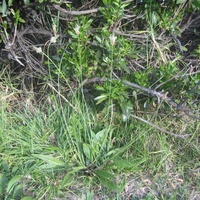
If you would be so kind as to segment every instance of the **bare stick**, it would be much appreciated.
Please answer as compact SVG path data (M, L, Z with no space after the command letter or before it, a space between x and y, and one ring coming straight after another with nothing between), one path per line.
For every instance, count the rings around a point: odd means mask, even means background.
M53 7L58 10L64 13L69 15L73 15L77 16L82 15L94 13L98 12L100 10L98 8L94 9L87 10L81 11L71 11L61 8L59 5L53 4Z
M53 4L53 7L58 10L68 15L74 15L76 16L89 14L98 12L99 10L99 8L89 9L91 10L76 11L71 11L61 8L59 5ZM127 3L133 2L133 0L127 0L123 2L122 3L122 4Z

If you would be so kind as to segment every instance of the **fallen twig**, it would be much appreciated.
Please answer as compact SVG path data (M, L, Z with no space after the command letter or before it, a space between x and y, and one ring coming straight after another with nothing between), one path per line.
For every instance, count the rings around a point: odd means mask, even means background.
M76 16L89 14L98 12L99 10L99 8L87 10L81 11L70 11L60 7L59 5L53 4L53 7L58 10L68 15L75 15Z

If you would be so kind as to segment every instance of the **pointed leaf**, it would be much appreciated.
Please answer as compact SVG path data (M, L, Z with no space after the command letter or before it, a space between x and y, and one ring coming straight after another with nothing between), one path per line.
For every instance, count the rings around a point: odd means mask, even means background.
M6 187L8 180L5 174L1 173L0 174L0 193L1 195L4 191Z
M3 0L3 2L0 12L2 12L4 18L5 15L6 16L7 7L6 0Z
M103 177L98 176L98 178L102 185L103 185L109 189L112 190L119 192L121 192L122 189L119 187L114 183L108 180L101 178Z
M129 170L127 169L132 170L137 170L139 165L145 162L146 160L146 158L140 158L132 160L124 160L118 157L116 157L115 160L114 159L110 165L108 162L109 167L114 168L120 169L120 170L124 169Z
M100 104L102 102L107 99L107 95L103 94L104 95L101 95L95 98L94 100L98 101L97 102L96 104Z
M95 173L97 176L102 178L105 179L113 178L113 174L105 170L96 170Z
M20 200L34 200L32 197L28 196L26 197L24 197Z
M13 177L9 182L7 188L7 194L10 194L13 189L19 181L23 176L21 175L17 175Z
M66 163L58 159L48 155L34 154L32 155L44 161L49 163L50 164L55 167L56 166L65 166L66 164Z
M65 176L62 182L61 183L61 187L65 186L66 184L70 182L72 176L77 172L85 168L84 166L80 166L78 167L73 167L73 169L68 172Z

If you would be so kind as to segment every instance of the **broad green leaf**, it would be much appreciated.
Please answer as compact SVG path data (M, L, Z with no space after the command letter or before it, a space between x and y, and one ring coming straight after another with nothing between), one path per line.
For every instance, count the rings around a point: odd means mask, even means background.
M199 10L197 9L200 9L200 1L198 0L192 0L191 3L195 8L195 9Z
M95 36L96 40L100 43L102 42L101 38L99 36Z
M12 197L15 199L18 199L20 195L21 197L23 194L23 184L19 184L15 187L14 188L12 193Z
M7 188L7 194L9 195L13 189L17 184L19 181L23 176L21 175L17 175L13 177L9 182Z
M26 197L24 197L20 200L34 200L32 197L28 196Z
M34 156L46 162L47 162L53 166L65 166L66 164L66 163L58 159L48 155L34 154L32 155Z
M30 4L30 0L24 0L24 3L25 5Z
M186 1L187 0L177 0L176 3L179 4L180 4Z
M51 171L53 170L54 172L58 171L62 171L66 169L65 166L61 165L63 166L59 165L53 165L49 163L45 164L43 164L38 167L40 170L45 170L46 172Z
M85 166L81 166L77 167L73 167L71 171L70 169L69 173L68 171L64 178L62 182L61 183L62 188L64 186L68 183L69 183L72 176L77 172L85 168Z
M95 136L94 141L96 142L99 141L97 142L102 142L105 138L107 134L108 130L107 128L104 129L98 132Z
M118 185L112 182L113 181L106 180L99 176L98 177L98 178L102 185L103 185L109 189L112 190L119 192L121 192L122 189L121 188L117 186Z
M106 179L113 178L113 174L105 170L95 170L95 174L100 177L104 179Z
M95 85L95 88L100 91L105 91L105 88L104 87L99 85Z
M83 149L83 143L82 142L78 142L78 155L80 159L82 162L83 163L85 164L85 161Z
M146 158L140 158L132 160L128 160L122 159L118 157L116 157L112 162L110 165L108 162L108 167L115 168L122 170L122 169L129 170L127 169L132 170L137 170L139 165L145 162L146 160Z
M130 142L124 146L120 148L117 148L108 152L105 156L105 159L106 157L108 162L110 159L114 159L114 158L119 156L120 155L129 148L130 148L130 147L133 143L135 141L132 141Z
M91 159L91 149L90 145L89 145L85 143L83 145L83 151L85 156L89 159Z
M1 173L0 174L0 193L1 195L4 191L6 187L8 180L5 174Z
M13 1L15 0L9 0L8 3L8 5L9 7L13 5Z

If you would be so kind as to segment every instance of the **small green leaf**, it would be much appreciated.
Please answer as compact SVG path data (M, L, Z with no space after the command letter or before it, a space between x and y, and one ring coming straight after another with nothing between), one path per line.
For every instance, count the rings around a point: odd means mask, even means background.
M95 36L96 40L100 43L102 42L101 38L97 36Z
M24 0L24 3L25 5L30 4L30 0Z
M9 7L13 5L13 1L15 0L9 0L8 3L8 5Z

